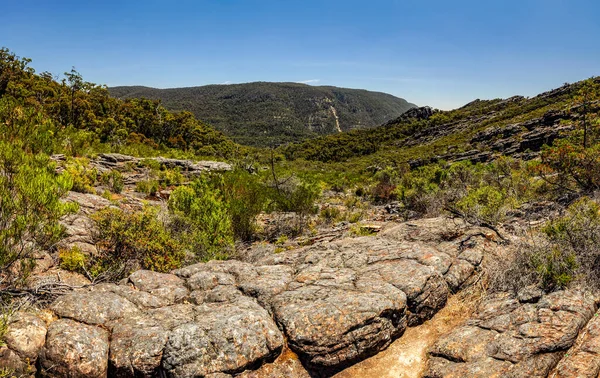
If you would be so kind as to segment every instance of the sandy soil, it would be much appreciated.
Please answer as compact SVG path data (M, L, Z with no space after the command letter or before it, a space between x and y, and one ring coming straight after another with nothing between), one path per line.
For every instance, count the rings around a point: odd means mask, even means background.
M427 349L442 335L448 332L469 318L475 306L476 296L455 295L448 300L448 304L431 319L419 326L407 329L404 335L390 345L386 350L351 367L337 374L333 378L416 378L421 376L427 364Z

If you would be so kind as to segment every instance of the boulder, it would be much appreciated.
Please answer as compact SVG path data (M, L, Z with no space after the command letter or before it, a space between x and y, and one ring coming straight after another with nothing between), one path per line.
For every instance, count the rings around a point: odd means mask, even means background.
M58 298L52 303L51 308L58 316L73 319L88 324L99 325L103 325L110 321L126 317L130 315L137 314L140 310L131 302L115 293L91 290L86 292L75 292L67 294Z
M4 341L9 349L15 352L23 359L27 359L34 364L37 359L39 352L45 343L47 328L45 322L35 315L23 312L19 312L12 315L4 337Z
M120 321L114 322L112 329L109 358L112 371L110 376L121 377L152 377L157 376L159 371L164 348L168 338L168 331L155 320L148 317L141 316L128 318Z
M267 376L328 376L385 348L409 326L415 326L430 318L445 305L450 292L465 286L478 270L484 253L495 245L483 230L461 226L441 219L421 220L382 229L377 236L318 241L312 245L276 254L268 254L253 263L230 260L196 264L175 270L171 274L140 270L133 273L119 284L102 284L80 289L57 298L50 308L62 319L53 323L42 352L47 370L54 364L73 365L76 358L84 367L72 369L74 376L92 376L103 373L120 377L149 377L166 374L171 377L189 377L260 376L258 372ZM85 361L100 358L79 344L84 342L99 345L103 357L97 370L84 372ZM505 319L500 317L486 326L470 325L478 330L505 327ZM513 310L522 304L512 297L510 304L495 307ZM289 349L286 360L281 355L286 339ZM556 302L545 306L550 312L554 306L569 306ZM512 352L509 344L495 351ZM447 355L456 347L447 342ZM530 334L543 333L532 328ZM61 375L62 370L49 374ZM74 331L65 332L70 325ZM535 306L542 306L543 298ZM491 358L500 354L486 354Z
M169 375L179 377L188 377L205 376L212 373L238 373L265 360L274 360L282 350L284 341L283 336L266 310L260 307L254 300L241 296L231 302L203 304L195 308L196 317L194 321L179 325L169 333L168 340L163 357L163 366Z
M594 300L589 294L577 291L561 291L542 296L537 303L531 303L531 295L521 296L521 303L515 295L507 293L492 295L481 304L476 314L467 322L439 339L429 350L430 357L427 370L424 376L432 378L465 376L488 377L546 377L557 364L567 350L573 346L580 331L592 316L595 310Z
M583 378L596 378L600 373L600 315L598 311L582 331L574 347L566 353L562 360L558 364L553 373L553 377L560 378L576 377Z
M166 300L170 303L178 303L190 293L185 284L184 280L175 275L155 272L147 270L140 270L131 274L128 280L137 289L151 294L155 296L160 297Z
M45 376L54 377L83 378L102 378L107 376L109 345L109 332L99 327L87 325L68 319L62 319L54 322L49 326L46 343L40 355L41 365Z

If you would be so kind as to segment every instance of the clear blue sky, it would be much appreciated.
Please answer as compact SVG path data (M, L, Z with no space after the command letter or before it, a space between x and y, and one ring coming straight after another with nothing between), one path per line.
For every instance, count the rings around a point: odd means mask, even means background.
M446 109L458 107L476 98L496 98L520 94L529 96L571 82L600 74L600 0L480 0L476 1L324 0L230 0L158 1L154 0L56 1L4 0L2 6L2 21L0 25L0 46L6 46L18 55L32 58L35 70L60 74L74 66L89 81L110 85L144 85L162 88L257 81L290 81L368 89L391 93L418 104Z

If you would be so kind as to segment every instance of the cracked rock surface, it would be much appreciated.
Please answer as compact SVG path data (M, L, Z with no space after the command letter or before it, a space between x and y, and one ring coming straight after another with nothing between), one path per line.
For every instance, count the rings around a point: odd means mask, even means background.
M59 320L30 327L31 345L19 346L12 342L4 353L6 359L39 358L40 366L48 376L98 377L102 376L135 377L169 376L176 377L276 376L285 372L297 377L328 376L385 348L409 326L415 326L428 319L444 306L449 295L468 282L478 270L485 248L493 245L478 228L465 228L458 232L448 232L456 226L440 218L396 225L373 237L351 238L319 243L279 254L270 254L253 263L238 261L214 261L184 267L169 274L139 270L118 284L101 284L77 290L57 298L50 307ZM36 319L24 317L18 322L36 324ZM465 247L465 239L477 240Z
M490 296L481 304L476 314L464 324L438 340L429 351L430 356L428 369L424 376L430 378L453 377L547 377L554 368L559 366L559 377L596 377L597 373L593 375L583 375L575 372L579 369L584 370L593 370L598 361L585 355L591 351L590 347L594 342L600 342L595 333L596 322L592 322L587 326L589 330L587 339L583 337L581 345L575 349L576 353L566 353L574 344L580 333L594 314L596 308L594 300L588 293L573 291L559 291L533 299L527 295L515 295L504 293ZM588 361L588 366L578 365L581 359Z

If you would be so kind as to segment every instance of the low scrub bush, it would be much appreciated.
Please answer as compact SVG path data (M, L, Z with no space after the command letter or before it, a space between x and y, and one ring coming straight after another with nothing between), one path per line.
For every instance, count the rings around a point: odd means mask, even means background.
M65 171L67 175L69 175L72 181L72 190L81 193L94 193L94 186L96 182L98 174L96 169L89 167L89 160L84 158L72 158L65 164Z
M61 268L70 271L81 272L85 270L86 262L87 259L85 254L81 250L79 247L75 246L69 249L63 249L59 250L59 259Z
M376 182L374 186L371 188L370 193L373 202L377 204L382 204L387 203L396 199L397 197L396 189L397 187L395 183L397 182L398 172L388 167L387 169L380 171L375 174L374 178Z
M179 169L170 170L172 169L167 169L159 171L158 176L158 181L164 185L167 186L179 185L183 183L184 177Z
M396 185L394 192L402 206L402 211L415 213L421 216L436 216L445 211L458 215L475 224L496 224L502 221L507 211L532 198L534 192L540 189L540 180L536 180L530 168L524 163L520 163L508 158L503 158L493 163L485 164L473 164L467 161L451 164L443 162L417 168L403 174L389 185Z
M208 179L204 177L196 180L188 186L180 187L174 190L169 199L168 206L175 217L174 224L177 232L192 249L199 260L220 259L228 258L234 240L234 236L229 208L220 190L216 189L210 185Z
M231 221L232 228L235 238L245 241L253 240L257 232L256 218L264 209L267 204L269 191L267 187L260 181L259 177L241 169L237 169L232 172L225 174L221 180L217 180L217 185L220 189L224 200L227 204L227 208Z
M337 221L341 219L342 215L341 211L338 207L334 206L326 206L321 209L319 216L323 219L328 223L332 223Z
M110 171L103 173L100 180L102 184L110 188L113 193L121 193L123 189L124 185L123 176L119 171L115 170L110 170Z
M600 288L600 206L594 201L585 197L573 203L567 210L564 215L548 222L541 230L542 240L537 241L534 245L525 246L513 257L496 262L498 266L490 269L492 287L497 290L518 289L527 285L536 284L547 290L552 290L564 288L575 281L594 289Z
M112 279L116 279L126 276L133 269L142 268L162 272L167 272L180 267L185 256L184 248L164 222L160 220L158 209L154 207L148 206L141 211L131 213L115 208L104 208L91 216L96 223L98 231L96 238L100 253L92 259L88 259L87 269L93 277L97 277L102 275Z
M556 143L554 147L547 148L542 153L542 163L538 167L538 173L555 188L561 191L580 190L580 191L589 192L600 189L600 143L588 148L572 144L565 140Z
M271 187L271 191L270 196L271 204L274 210L285 212L294 212L303 215L314 214L317 210L315 203L321 193L321 189L317 183L309 181L304 182L292 177L282 184L278 184Z
M160 185L158 181L154 180L141 180L143 181L138 181L136 184L136 190L137 192L147 194L151 196L156 196L156 195L160 189Z
M508 207L507 198L506 194L497 188L488 185L482 186L476 189L468 191L467 195L457 201L455 207L460 211L462 216L471 223L478 224L496 224L503 220L506 211Z

